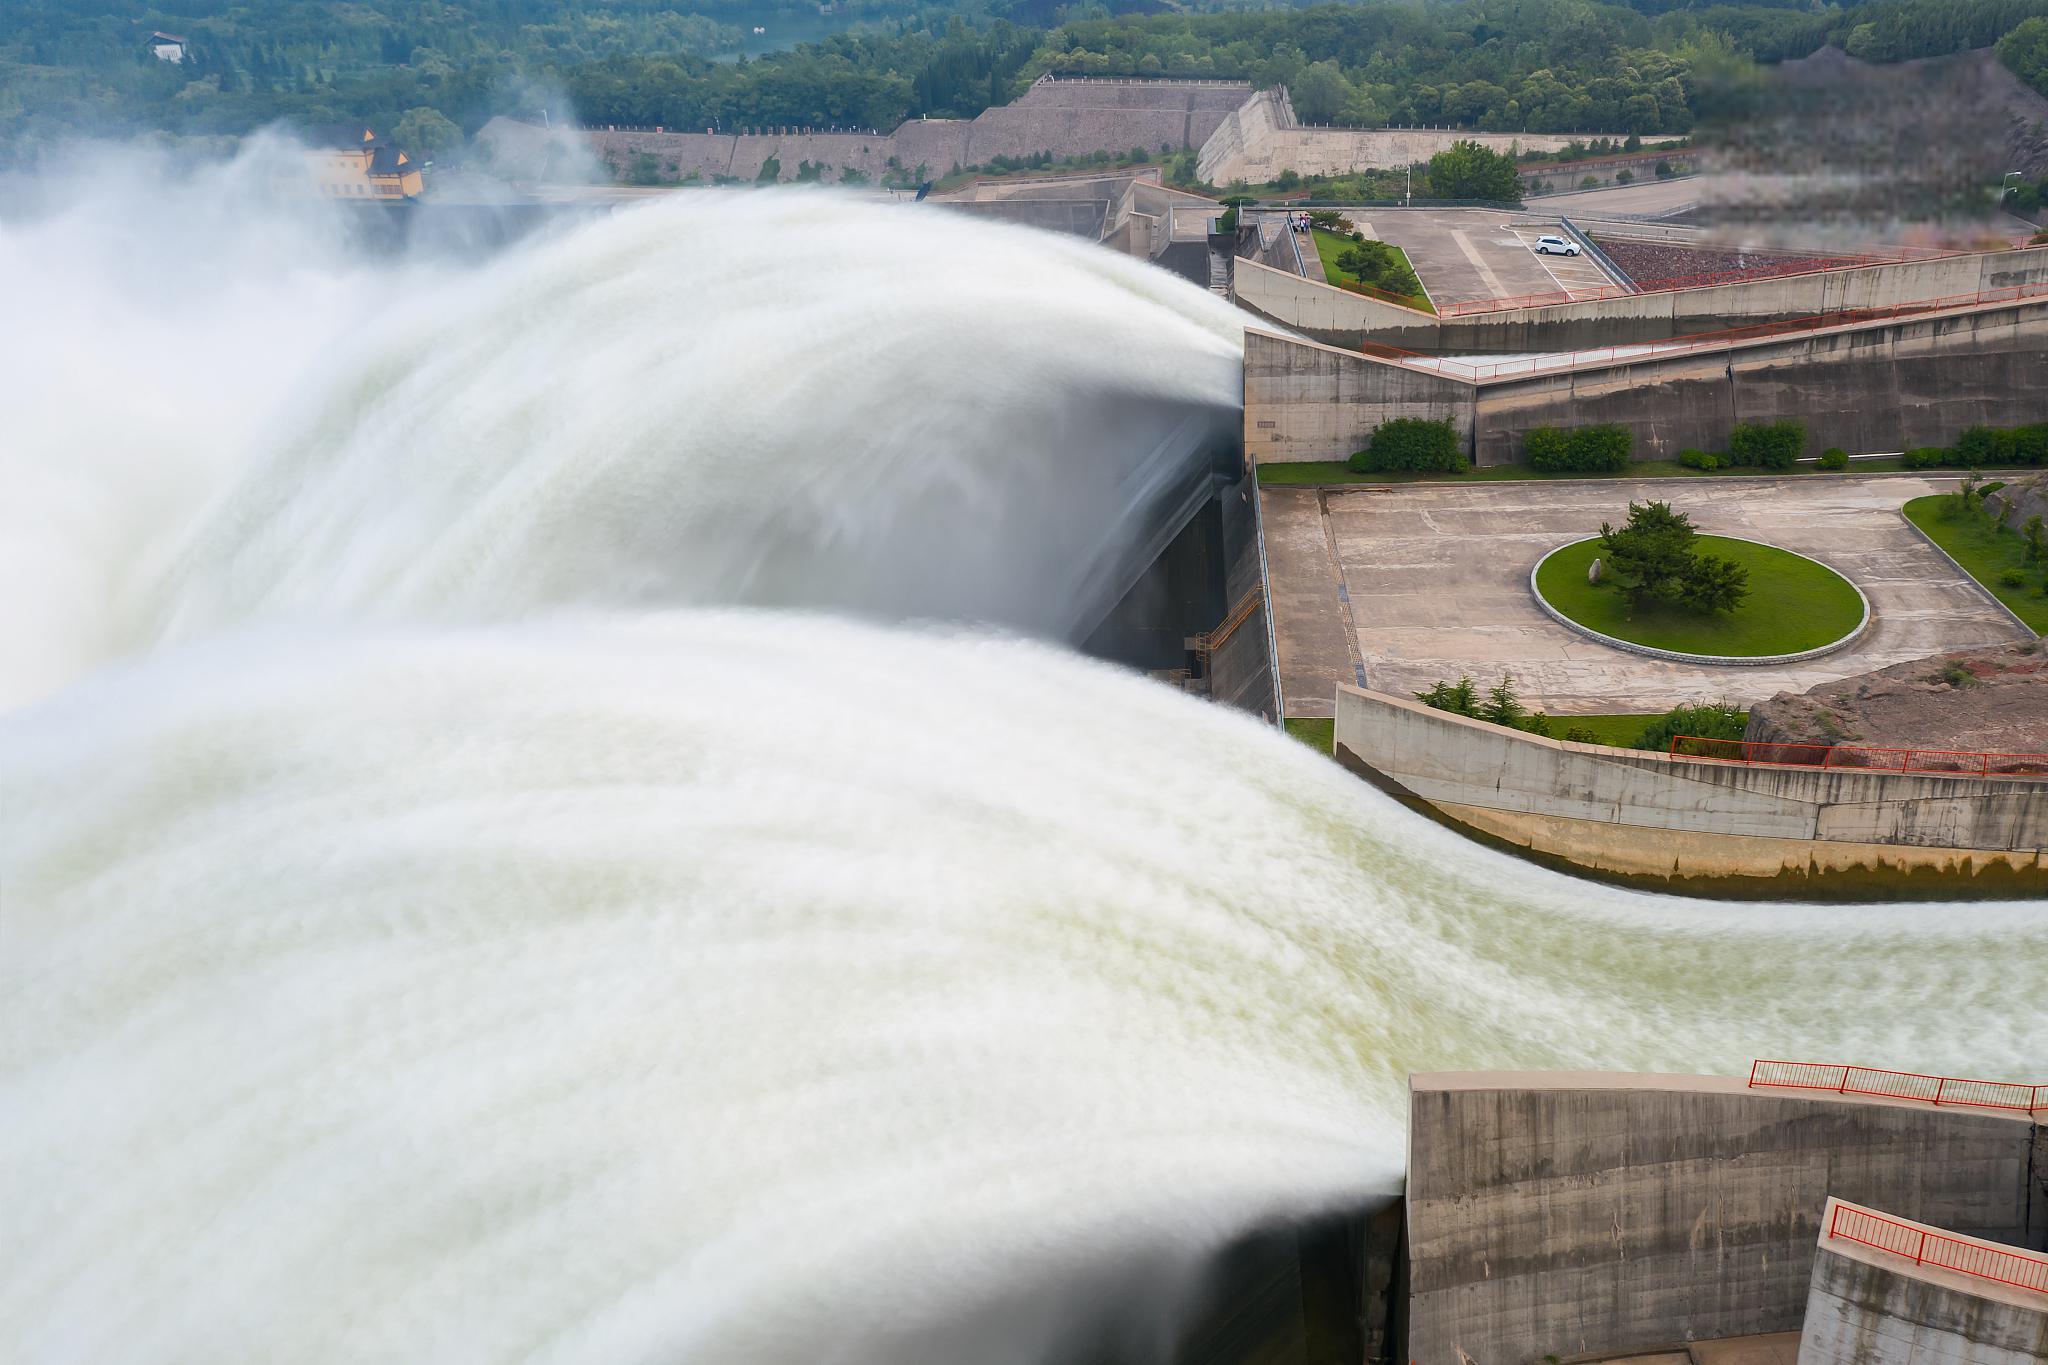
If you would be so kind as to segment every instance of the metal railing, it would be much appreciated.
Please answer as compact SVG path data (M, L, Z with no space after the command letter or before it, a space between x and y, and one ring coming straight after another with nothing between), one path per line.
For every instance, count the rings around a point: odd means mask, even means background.
M1733 740L1683 735L1672 737L1668 751L1671 756L1743 764L1972 777L2010 776L2023 777L2048 776L2048 753L2012 753L1840 744Z
M1606 286L1587 290L1555 290L1510 297L1466 300L1443 309L1447 316L1512 310L1670 292L1755 280L1781 281L1809 276L1980 253L1975 249L1897 247L1853 249L1826 258L1828 263L1789 271L1731 269L1668 277L1634 290ZM2017 239L2008 241L2006 249L2015 248Z
M1836 1200L1826 1233L1828 1239L1850 1241L1913 1260L1915 1265L1935 1267L2048 1295L2048 1258L1976 1240L1961 1238L1915 1223L1895 1219L1866 1208Z
M2048 281L1878 308L1845 309L1672 338L1509 360L1481 362L1451 360L1377 344L1362 346L1361 352L1410 368L1474 382L1608 367L1625 360L1651 361L1795 334L2048 296ZM1457 316L1443 311L1456 305L1438 305L1440 315ZM1626 291L1614 290L1607 296L1624 297Z
M1925 1102L1932 1105L1990 1108L2032 1113L2048 1108L2048 1085L1951 1077L1834 1064L1760 1059L1753 1062L1748 1087L1806 1089Z

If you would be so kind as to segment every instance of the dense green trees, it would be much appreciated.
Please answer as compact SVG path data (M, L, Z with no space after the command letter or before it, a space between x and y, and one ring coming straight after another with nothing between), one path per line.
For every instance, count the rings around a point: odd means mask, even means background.
M837 0L829 20L808 0L359 0L343 7L312 0L15 0L0 9L0 163L42 155L65 133L236 135L275 120L357 119L392 130L404 119L435 156L454 151L445 121L467 134L497 112L678 128L779 126L887 127L914 115L966 117L1014 97L1038 73L1228 77L1287 87L1305 121L1359 126L1430 125L1529 133L1684 133L1718 106L1737 107L1759 61L1803 56L1831 40L1872 61L1894 61L1998 43L2002 60L2039 88L2048 88L2048 0L1887 0L1813 7L1788 0L1697 6L1677 0L1376 0L1293 9L1224 9L1225 0L1192 0L1215 13L1113 14L1139 0L1068 6L1058 27L1043 27L1055 10L1037 0ZM749 24L858 27L786 53L731 63ZM188 37L184 63L155 61L141 40L154 27Z
M1433 156L1429 162L1428 181L1432 197L1444 199L1478 199L1519 203L1522 197L1518 172L1514 160L1470 140L1459 140L1449 148Z

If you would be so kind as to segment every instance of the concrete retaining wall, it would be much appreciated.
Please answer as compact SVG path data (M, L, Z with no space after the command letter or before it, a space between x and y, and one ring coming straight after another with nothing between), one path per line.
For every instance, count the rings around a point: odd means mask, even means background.
M1199 147L1250 94L1250 86L1239 82L1041 80L1010 105L993 107L970 120L911 119L895 129L839 132L793 128L728 133L703 130L584 130L593 154L624 169L639 152L654 155L664 178L727 176L753 182L770 156L780 161L780 178L794 181L800 160L827 166L828 184L849 166L873 179L881 177L893 156L907 174L923 164L932 177L1000 156L1025 157L1043 152L1059 158L1144 148L1149 152ZM494 141L489 124L482 135L487 145Z
M1419 1365L1534 1365L1548 1355L1627 1349L1698 1339L1797 1330L1805 1310L1823 1210L1831 1192L1994 1241L2020 1242L2027 1226L2027 1173L2035 1127L2023 1116L1832 1096L1748 1091L1738 1079L1634 1075L1482 1073L1412 1077L1408 1188L1409 1358Z
M1887 451L1951 443L1970 424L2009 426L2040 420L2048 408L2048 297L2031 301L1752 342L1662 358L1654 357L1529 378L1482 381L1477 387L1475 462L1484 465L1521 462L1526 432L1537 427L1619 422L1635 432L1635 459L1672 459L1684 448L1723 449L1733 424L1797 417L1805 422L1811 450Z
M1422 416L1453 421L1479 465L1520 463L1528 430L1616 422L1632 429L1637 459L1669 459L1685 448L1723 449L1734 424L1796 417L1805 422L1810 450L1886 451L1950 443L1971 424L2019 425L2048 416L2048 297L2024 302L1724 345L1675 355L1641 357L1546 374L1473 381L1400 365L1329 346L1251 331L1246 346L1246 447L1266 462L1342 459L1363 446L1376 425L1395 416ZM1254 265L1242 271L1269 300L1280 293ZM1299 290L1326 289L1298 280Z
M2037 1365L2048 1358L2048 1297L1945 1271L1918 1266L1908 1259L1823 1235L1816 1251L1798 1358L1799 1365ZM1826 1219L1838 1201L1830 1199Z
M1362 447L1377 424L1395 417L1410 416L1452 422L1467 445L1472 441L1475 416L1474 385L1374 360L1332 347L1294 341L1250 329L1245 334L1245 447L1261 462L1341 460ZM1256 273L1261 267L1239 263L1241 273Z
M1488 837L1565 868L1664 890L1749 896L2037 896L2048 894L2048 781L1729 764L1540 738L1436 710L1386 694L1340 686L1336 699L1336 756L1368 779Z
M1297 290L1246 299L1262 315L1324 343L1355 347L1368 340L1426 354L1467 355L1543 353L1653 341L1857 309L1876 309L2048 284L2048 246L1615 297L1585 302L1506 310L1441 319L1391 309L1387 314L1335 306L1317 290Z
M1426 160L1460 140L1471 140L1498 151L1559 150L1575 137L1588 138L1601 135L1500 134L1454 129L1349 129L1300 126L1284 90L1256 92L1228 117L1202 146L1196 167L1203 182L1220 185L1239 180L1257 184L1270 181L1289 168L1303 175L1341 175L1368 168L1395 168Z

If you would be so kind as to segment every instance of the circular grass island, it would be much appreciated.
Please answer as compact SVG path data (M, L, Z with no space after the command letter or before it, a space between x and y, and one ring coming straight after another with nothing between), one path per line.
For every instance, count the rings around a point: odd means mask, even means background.
M1567 624L1622 646L1704 662L1762 662L1825 652L1852 640L1868 621L1868 606L1860 591L1836 571L1812 559L1754 541L1701 534L1693 542L1694 551L1733 562L1748 569L1748 595L1735 611L1701 614L1678 608L1636 609L1613 584L1588 582L1591 561L1601 556L1602 542L1597 536L1565 545L1542 558L1530 579L1540 603Z

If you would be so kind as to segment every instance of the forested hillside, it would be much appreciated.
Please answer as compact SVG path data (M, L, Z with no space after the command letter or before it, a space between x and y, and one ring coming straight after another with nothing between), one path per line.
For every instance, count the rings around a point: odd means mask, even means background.
M1887 62L1995 45L2022 78L2048 88L2048 0L1884 0L1818 9L1787 4L1693 6L1680 0L1426 0L1419 5L1391 0L1300 8L1113 15L1094 2L1062 7L1052 28L1030 22L1049 13L1040 0L966 0L942 8L905 0L830 0L821 8L852 31L752 61L721 62L746 25L780 13L825 23L816 0L528 0L363 0L343 6L306 0L10 0L0 11L0 161L36 160L72 134L236 136L274 121L360 120L398 132L426 156L452 156L491 114L573 110L583 121L690 128L783 125L890 127L910 116L966 117L1012 97L1039 73L1229 77L1289 86L1305 120L1365 126L1424 123L1504 131L1685 132L1753 61L1778 62L1833 42L1868 60ZM187 40L182 63L155 60L145 41L157 29Z

